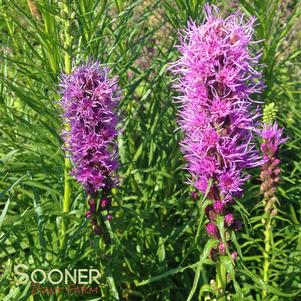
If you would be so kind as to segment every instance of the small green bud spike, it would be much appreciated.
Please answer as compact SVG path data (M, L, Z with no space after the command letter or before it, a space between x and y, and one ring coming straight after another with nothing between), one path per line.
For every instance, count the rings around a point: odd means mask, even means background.
M266 105L265 106L263 110L263 123L268 124L272 124L276 118L276 113L277 115L278 110L277 106L273 102Z

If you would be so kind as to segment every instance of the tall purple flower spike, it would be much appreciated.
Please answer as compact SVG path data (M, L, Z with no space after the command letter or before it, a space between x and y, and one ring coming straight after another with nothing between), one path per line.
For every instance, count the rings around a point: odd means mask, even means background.
M116 114L116 108L119 101L119 91L117 83L117 78L108 78L109 69L100 67L99 63L95 62L80 66L75 69L71 75L63 75L60 85L62 97L60 103L63 109L63 118L68 125L66 126L67 130L62 133L65 143L65 149L69 151L71 155L71 159L74 165L71 174L82 184L86 191L92 198L96 198L98 189L102 189L103 196L106 196L117 183L117 179L115 173L118 166L117 153L117 144L116 139L118 134L117 127L118 118ZM86 216L91 218L97 208L93 199L90 203L90 211L87 212Z
M210 178L212 183L208 196L214 204L205 209L210 222L207 227L208 234L216 238L220 237L213 228L217 215L226 216L225 227L231 227L237 231L240 227L240 222L234 219L231 209L235 197L240 197L243 192L243 186L248 177L244 170L260 165L262 162L254 144L253 136L256 131L256 120L258 116L255 103L250 96L255 93L259 93L263 87L261 80L261 73L255 70L260 54L251 55L249 48L252 42L253 27L255 20L252 16L248 21L238 12L225 19L220 18L217 7L205 4L205 22L199 26L190 21L186 30L181 34L178 48L181 54L180 59L172 65L171 70L180 77L175 86L181 95L178 99L181 105L179 115L179 124L185 135L181 145L187 164L187 168L191 176L190 180L198 191L204 193L208 187Z

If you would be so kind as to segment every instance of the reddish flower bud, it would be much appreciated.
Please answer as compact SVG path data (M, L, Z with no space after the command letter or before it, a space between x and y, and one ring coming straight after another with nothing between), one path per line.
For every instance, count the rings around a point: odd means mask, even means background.
M210 236L218 240L220 239L220 234L218 228L215 224L211 223L210 223L206 225L206 230L209 236Z
M191 194L193 199L196 200L199 198L198 193L196 192L192 192L192 194Z
M226 226L231 227L234 222L234 217L232 213L227 213L229 214L225 215L224 221L225 221Z
M223 256L224 255L226 254L226 247L224 243L222 242L220 242L218 246L219 254Z
M101 226L100 225L96 225L94 228L94 230L95 234L100 235L102 231Z
M215 260L217 259L218 254L218 250L215 248L211 248L210 251L209 255L210 259L214 261Z
M272 166L275 167L279 165L281 161L279 159L275 159L274 161L273 159Z
M104 198L105 199L102 199L100 204L101 206L101 208L105 208L109 205L110 201L108 199Z
M93 212L96 210L96 201L94 199L90 199L92 200L89 200L90 211Z
M235 231L239 231L242 227L242 224L240 220L235 219L232 225L232 229Z
M93 215L92 214L90 210L88 210L85 215L87 219L91 219L89 218Z
M238 254L235 250L232 254L231 252L231 256L234 261L236 261L236 260L238 256Z
M225 214L226 209L226 205L223 201L217 200L216 200L213 205L214 210L218 215L222 215Z
M216 216L215 212L213 208L213 206L209 205L205 208L205 213L210 222L214 222L216 220Z
M94 218L90 221L91 224L95 226L96 224L97 226L97 220L98 219Z

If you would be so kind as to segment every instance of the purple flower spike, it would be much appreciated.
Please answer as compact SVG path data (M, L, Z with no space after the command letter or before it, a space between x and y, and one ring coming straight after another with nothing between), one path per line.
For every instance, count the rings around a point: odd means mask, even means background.
M224 19L220 17L217 7L205 4L205 22L199 26L191 20L186 29L181 34L178 49L181 55L180 59L171 66L172 72L179 77L174 87L181 93L177 99L181 104L179 112L179 123L184 135L181 145L187 164L187 169L191 176L191 182L200 192L205 193L210 182L212 183L207 197L214 203L206 208L206 214L210 222L206 228L209 235L219 240L219 233L215 224L218 215L224 216L226 231L230 228L238 230L241 226L231 212L231 205L235 202L234 198L243 196L243 187L248 178L246 169L258 166L263 163L255 145L254 133L256 132L258 114L254 114L257 110L257 105L251 98L252 94L261 92L263 85L261 81L261 73L255 70L261 54L257 53L251 56L250 46L254 43L252 37L255 18L246 19L243 15L238 12Z
M276 209L275 198L276 187L280 180L280 173L281 171L279 167L280 161L277 157L279 148L287 139L283 137L283 129L279 128L276 122L273 124L264 124L261 133L261 137L263 138L263 142L261 145L261 149L264 161L265 161L261 169L260 178L262 182L260 188L260 192L263 194L266 201L265 206L265 212L271 212Z
M65 141L65 147L70 153L74 165L72 173L75 177L84 187L87 193L94 195L98 189L105 189L110 190L116 183L115 172L118 166L117 157L117 147L116 140L118 132L116 128L118 120L115 110L119 100L119 92L116 78L110 79L108 76L109 69L100 67L98 63L88 64L77 67L71 75L63 75L60 85L62 94L61 105L64 111L63 115L64 119L68 124L67 128L71 128L62 133Z
M87 194L93 197L89 202L90 209L87 211L86 216L90 221L96 234L102 234L102 227L98 222L103 223L103 218L95 215L97 206L96 200L98 190L102 189L102 196L106 197L117 183L116 171L118 166L117 155L117 138L118 132L117 127L118 119L116 111L119 100L119 89L117 83L117 78L108 78L109 69L101 67L97 62L77 67L71 75L63 75L60 85L62 97L60 103L63 109L63 117L66 124L66 130L62 134L65 144L65 150L70 152L73 168L71 174L75 177L77 181L83 185ZM103 198L99 205L101 209L107 208L110 204L109 199ZM105 218L111 219L111 214Z

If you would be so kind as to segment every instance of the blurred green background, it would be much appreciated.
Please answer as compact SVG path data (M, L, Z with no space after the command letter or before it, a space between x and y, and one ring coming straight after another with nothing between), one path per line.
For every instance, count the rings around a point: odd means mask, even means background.
M67 1L1 0L0 5L0 186L0 300L117 300L117 292L120 300L186 300L193 286L196 264L208 238L202 229L204 221L200 222L201 204L191 197L192 188L186 184L187 175L179 148L180 133L177 129L177 105L172 99L176 95L172 87L173 77L167 69L169 63L177 59L178 30L184 28L189 17L200 23L203 19L203 1L195 0L129 1L81 0ZM271 252L271 272L267 300L301 300L301 227L301 103L300 90L301 2L293 0L244 0L240 1L215 1L224 16L238 9L257 18L254 40L263 40L260 45L263 49L262 66L266 88L263 94L256 97L266 103L275 102L278 107L278 120L289 139L280 152L282 163L282 179L278 192L278 213L273 222L273 242ZM58 84L66 52L70 55L74 66L91 58L111 66L111 75L118 75L122 94L120 109L122 120L119 141L121 187L114 191L112 228L114 237L111 245L105 245L99 237L94 235L84 214L87 209L87 202L82 188L73 180L71 209L69 214L62 214L64 183L64 154L61 149L62 141L59 134L62 129L59 108L55 102L59 100ZM246 225L237 237L242 253L235 270L236 286L230 284L231 300L263 300L262 290L267 288L262 281L263 227L262 220L265 214L259 193L259 171L255 170L247 186L245 195L237 207ZM106 284L101 297L96 295L55 295L39 294L31 296L31 285L17 285L14 279L14 266L19 263L27 264L32 269L99 268L103 273L102 282ZM203 300L210 288L209 282L214 276L214 266L208 261L203 267L193 300ZM60 247L62 216L69 220L68 240L64 248ZM66 33L72 36L71 46L66 48ZM195 240L198 226L201 230L200 240ZM250 276L249 271L258 276L254 279ZM114 279L116 291L112 285Z

